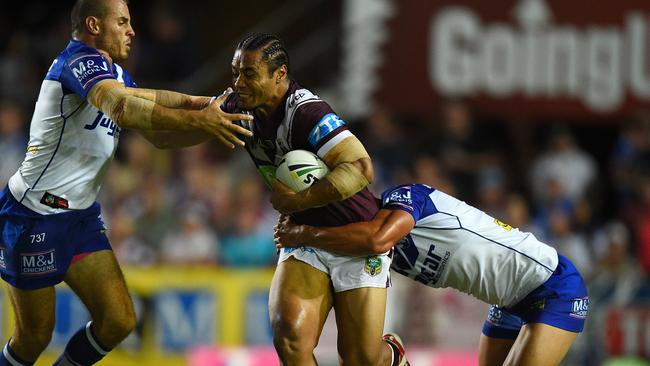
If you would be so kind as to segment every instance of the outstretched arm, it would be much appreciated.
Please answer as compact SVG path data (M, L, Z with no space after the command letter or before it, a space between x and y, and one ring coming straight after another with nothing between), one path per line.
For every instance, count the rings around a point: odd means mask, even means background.
M199 110L204 108L214 101L212 97L202 96L194 96L167 90L161 90L138 88L130 88L129 91L137 97L149 100L166 107L193 110ZM148 141L158 148L163 149L182 148L213 140L213 136L201 130L189 131L167 130L138 130ZM228 94L231 90L229 89L224 93Z
M288 216L282 215L279 222L275 228L274 237L277 248L306 245L345 255L367 255L384 253L394 246L398 241L409 233L415 225L413 217L405 211L381 209L371 221L353 223L337 227L317 227L306 225L299 225L291 222Z
M182 103L181 97L172 93L158 95L150 91L138 92L136 88L127 88L116 80L108 79L101 81L94 85L88 94L89 102L106 114L120 127L141 130L202 130L213 135L225 145L234 149L235 144L242 146L245 144L235 134L250 136L250 131L233 123L238 120L249 120L253 117L244 114L228 114L221 110L220 106L227 96L226 92L214 102L201 109L193 109L171 108L150 99L162 98L168 104ZM192 105L200 103L201 99L186 102Z
M207 107L212 99L212 97L204 96L195 96L172 91L165 90L138 88L127 88L130 93L134 96L152 101L165 107L179 109L199 110Z

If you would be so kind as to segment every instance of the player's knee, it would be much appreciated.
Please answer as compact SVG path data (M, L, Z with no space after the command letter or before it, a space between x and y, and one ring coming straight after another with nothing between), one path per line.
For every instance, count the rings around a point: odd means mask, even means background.
M119 312L115 311L105 315L105 316L100 319L94 319L93 322L96 323L98 336L103 343L108 347L112 348L128 336L136 327L136 317L132 307L128 307L129 311L123 311Z
M135 329L136 325L136 318L134 312L130 312L117 317L112 319L109 324L112 332L115 336L121 340L125 338Z
M317 339L303 335L296 323L279 317L272 320L273 338L274 345L279 355L284 358L309 357L313 354L313 351L317 344Z
M281 360L285 363L291 360L296 361L303 359L311 359L313 354L314 346L308 342L303 341L298 337L278 335L274 335L273 342L275 348Z
M30 327L23 329L17 328L12 340L18 343L22 346L28 348L33 351L41 351L47 347L51 340L54 325L45 324L45 325Z

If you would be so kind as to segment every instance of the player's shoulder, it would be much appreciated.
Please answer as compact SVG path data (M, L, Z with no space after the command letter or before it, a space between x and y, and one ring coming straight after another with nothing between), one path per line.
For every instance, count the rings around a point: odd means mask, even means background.
M329 104L320 98L319 96L308 89L303 87L295 81L291 81L287 94L286 107L286 111L287 115L292 115L298 118L310 120L322 118L325 115L333 112L333 111Z
M59 58L63 60L69 65L74 65L77 63L82 62L89 58L99 58L106 62L106 60L103 55L97 49L90 46L82 42L75 40L71 40L63 51L59 54Z
M296 109L303 105L307 103L314 102L323 102L321 98L310 90L301 86L296 82L292 81L289 88L288 93L286 104L287 110Z
M399 202L401 201L411 203L414 197L428 197L435 189L425 184L403 184L395 186L386 189L382 194L382 201L384 202L395 201Z
M132 77L129 72L118 64L117 63L113 63L114 74L115 74L117 81L121 82L122 83L127 87L137 87L137 85Z
M66 69L78 78L80 75L98 73L111 73L110 67L110 63L97 49L77 40L71 40L63 51L59 53L48 73L47 78L51 78L56 74L62 74Z
M75 64L75 60L81 63L77 66L78 68L85 67L84 60L93 57L98 57L103 59L103 57L98 50L89 46L82 42L74 40L71 40L61 52L57 56L48 70L45 79L57 80L66 66L71 67Z
M430 199L431 194L437 190L425 184L404 184L389 188L382 193L381 204L382 208L393 209L399 209L404 210L410 213L417 219L436 212L435 206Z

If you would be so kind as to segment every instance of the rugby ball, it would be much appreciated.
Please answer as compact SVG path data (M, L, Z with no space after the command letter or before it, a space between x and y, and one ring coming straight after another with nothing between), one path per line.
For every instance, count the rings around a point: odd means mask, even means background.
M275 177L281 182L296 192L299 192L306 189L323 177L329 172L327 165L315 154L306 150L293 150L285 154L282 158L276 170Z

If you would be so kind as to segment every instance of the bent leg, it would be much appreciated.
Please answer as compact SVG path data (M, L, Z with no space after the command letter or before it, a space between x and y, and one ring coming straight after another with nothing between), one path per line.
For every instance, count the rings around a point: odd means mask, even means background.
M9 346L16 356L27 363L34 362L50 342L55 322L55 291L53 286L34 290L22 290L9 285L7 287L14 312L15 320L15 328Z
M498 338L491 337L481 334L479 344L479 366L499 366L503 365L516 339Z
M270 319L273 331L273 342L282 364L286 366L299 365L316 365L313 351L317 344L325 321L332 306L332 290L330 278L323 272L292 257L278 264L271 285L269 299L269 307Z
M541 323L528 323L523 326L504 364L505 365L546 366L554 366L559 365L564 358L573 342L579 333L572 332Z
M90 254L70 266L64 280L77 295L88 309L92 319L91 330L105 349L110 350L119 344L135 327L136 321L135 314L123 275L112 250L102 250Z
M382 341L386 303L386 288L374 288L369 287L339 292L334 295L334 305L338 330L338 349L343 365L378 365L383 351L385 356L390 350L386 342Z

